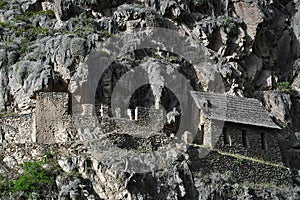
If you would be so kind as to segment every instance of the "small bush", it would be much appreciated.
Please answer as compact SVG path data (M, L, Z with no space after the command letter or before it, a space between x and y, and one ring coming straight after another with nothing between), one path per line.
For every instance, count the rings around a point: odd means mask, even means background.
M19 14L21 15L18 15L14 18L18 21L22 21L28 23L30 23L30 17L28 15L24 14Z
M3 195L4 195L8 194L10 190L11 182L8 178L3 176L4 175L0 175L0 194L1 192L0 198L2 194Z
M103 37L108 37L106 38L112 37L115 35L110 33L106 30L102 30L102 32L101 30L99 34Z
M245 162L245 159L243 158L236 158L238 159L234 160L234 163L237 164L241 164Z
M170 55L172 56L168 55L163 58L168 62L174 62L179 60L176 56Z
M53 183L53 181L50 177L48 172L47 171L43 169L42 165L43 163L38 161L35 161L31 162L26 162L22 165L23 171L23 172L19 178L13 183L13 191L16 192L23 191L26 196L28 196L32 193L38 191L50 189Z
M8 3L3 0L0 0L0 9L5 9L5 7L7 4Z
M73 178L80 177L81 175L78 171L74 170L73 170L68 173L67 174L68 177Z
M8 22L0 22L0 26L4 27L5 28L11 28L11 24Z
M32 14L33 16L38 15L45 16L46 15L52 18L56 17L55 16L55 15L54 11L50 10L42 10L44 11L33 12Z
M300 132L295 132L295 136L296 136L299 141L300 139Z
M29 11L27 11L22 13L16 17L17 20L26 21L28 21L31 17L38 16L49 16L50 18L54 18L55 16L55 15L54 11L50 10L44 10L35 12Z
M290 83L288 82L278 82L277 85L276 84L278 90L286 92L292 92L293 90L293 89Z
M235 20L233 17L225 16L221 17L218 19L219 24L223 27L225 28L234 29L236 27Z
M7 117L9 117L17 115L18 114L11 111L7 111L5 112L1 112L0 114L0 118Z

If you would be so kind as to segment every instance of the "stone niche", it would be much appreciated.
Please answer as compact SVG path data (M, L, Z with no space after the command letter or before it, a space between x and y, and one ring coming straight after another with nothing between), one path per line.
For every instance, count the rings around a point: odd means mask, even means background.
M36 107L35 112L33 116L33 126L32 141L40 143L54 143L66 141L68 140L68 135L67 130L69 126L71 117L68 113L69 103L69 97L68 93L58 92L44 92L42 93L38 93L36 99Z

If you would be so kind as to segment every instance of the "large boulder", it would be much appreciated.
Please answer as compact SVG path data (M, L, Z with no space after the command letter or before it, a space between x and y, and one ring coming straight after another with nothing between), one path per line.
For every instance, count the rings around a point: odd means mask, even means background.
M238 1L234 3L234 6L236 14L240 17L247 26L247 32L253 41L254 40L256 35L258 25L263 21L263 14L258 4L253 1Z
M286 124L290 122L291 122L292 118L291 110L292 108L292 104L290 96L290 94L284 92L276 91L267 91L263 93L263 99L265 106L276 118L277 119Z
M40 90L45 89L53 79L52 74L53 74L52 67L48 65L45 65L39 62L29 61L23 61L19 62L12 66L12 71L9 72L9 76L10 90L11 93L14 97L15 103L17 108L24 110L31 108L33 105L31 98L34 94L36 92Z

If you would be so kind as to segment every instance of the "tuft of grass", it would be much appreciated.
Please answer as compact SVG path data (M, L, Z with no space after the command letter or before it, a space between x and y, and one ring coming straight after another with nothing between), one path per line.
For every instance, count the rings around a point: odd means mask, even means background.
M2 175L0 175L0 191L2 195L7 195L9 193L11 185L12 184L8 177L6 177Z
M19 37L21 36L28 39L30 41L34 41L32 40L38 39L36 38L40 35L44 35L45 36L50 34L50 30L46 28L38 27L29 27L27 28L21 28L17 29L16 35Z
M27 52L28 50L28 45L24 44L24 46L23 44L20 50L20 53L23 54Z
M168 62L174 62L179 60L177 57L172 55L173 56L168 55L163 58Z
M115 35L110 33L106 30L102 30L102 32L101 30L99 34L103 37L105 37L109 38L114 36Z
M52 18L56 17L55 16L55 15L54 11L50 10L42 10L44 11L33 12L32 15L34 16L38 15L43 16L48 16Z
M31 29L30 29L32 33L36 36L41 34L42 35L48 35L49 33L49 29L44 28L40 27L35 27Z
M28 11L24 12L21 14L17 16L20 20L24 19L28 19L35 16L48 16L52 18L56 17L55 16L55 15L54 11L50 10L41 10L43 11L31 12L33 11Z
M25 23L30 23L30 17L28 15L24 14L20 14L21 15L17 15L15 18L15 20L20 21L27 22Z
M245 161L245 159L243 158L236 158L238 159L234 160L234 163L239 164L243 164Z
M2 22L1 20L0 25L1 26L5 28L11 28L11 24L8 22Z
M281 91L288 92L293 92L294 90L289 82L278 82L276 85L277 89Z
M15 116L18 114L16 113L11 111L8 111L0 113L0 118L9 117Z
M80 177L81 175L78 171L74 170L72 170L66 174L68 175L67 176L71 178Z

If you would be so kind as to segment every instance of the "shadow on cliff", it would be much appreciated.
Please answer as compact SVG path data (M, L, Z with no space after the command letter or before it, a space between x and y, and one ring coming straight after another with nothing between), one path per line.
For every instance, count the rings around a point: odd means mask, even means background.
M297 25L293 24L293 18L297 12L295 2L290 0L276 0L271 6L271 10L274 12L264 11L266 15L266 20L259 25L254 45L254 54L258 55L263 61L262 72L267 71L271 71L273 89L276 88L275 82L289 82L291 85L300 72L295 65L296 60L299 59L300 53L300 45L294 30L297 29ZM286 166L295 171L300 168L300 144L294 133L296 132L300 132L300 95L298 91L280 92L274 92L269 90L265 91L261 88L256 88L252 83L247 88L249 97L256 92L261 99L266 100L266 93L272 96L271 98L275 103L277 108L272 107L272 105L267 105L271 111L275 110L283 116L282 119L277 118L278 123L283 128L279 137L279 142L282 154L283 161ZM282 98L283 93L288 94L287 98ZM266 101L265 104L269 104Z

